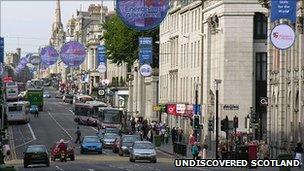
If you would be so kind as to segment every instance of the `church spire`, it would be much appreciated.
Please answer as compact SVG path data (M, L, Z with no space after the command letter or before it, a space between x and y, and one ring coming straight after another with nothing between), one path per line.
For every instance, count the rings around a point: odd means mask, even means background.
M57 27L61 27L62 28L61 16L60 1L61 0L57 0L56 3L55 18L54 24L55 22L57 25Z

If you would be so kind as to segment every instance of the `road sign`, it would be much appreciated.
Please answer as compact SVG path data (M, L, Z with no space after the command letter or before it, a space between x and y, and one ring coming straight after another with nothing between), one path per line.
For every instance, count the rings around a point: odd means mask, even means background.
M151 76L152 72L152 67L150 65L146 64L145 64L141 66L140 69L140 73L143 77L147 77Z
M239 110L239 105L235 104L226 104L223 106L223 110Z
M98 94L102 96L105 95L105 91L104 90L100 90L99 89Z

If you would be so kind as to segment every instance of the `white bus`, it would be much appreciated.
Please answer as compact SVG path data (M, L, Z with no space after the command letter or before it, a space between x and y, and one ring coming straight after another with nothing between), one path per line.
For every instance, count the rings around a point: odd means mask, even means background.
M6 99L9 100L17 99L18 97L19 92L18 91L18 86L17 82L9 82L5 84L6 90Z
M30 120L29 108L30 104L28 101L20 101L18 102L7 102L7 105L6 110L8 122L12 123L13 122L19 122L28 123Z

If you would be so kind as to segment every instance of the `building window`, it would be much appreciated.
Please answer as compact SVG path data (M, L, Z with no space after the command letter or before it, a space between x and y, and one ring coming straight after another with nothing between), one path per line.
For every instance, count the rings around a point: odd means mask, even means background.
M267 79L267 53L265 52L258 52L260 53L256 53L256 80L259 81L266 81Z
M254 18L254 39L266 39L267 37L267 18L264 14L260 13L255 13Z

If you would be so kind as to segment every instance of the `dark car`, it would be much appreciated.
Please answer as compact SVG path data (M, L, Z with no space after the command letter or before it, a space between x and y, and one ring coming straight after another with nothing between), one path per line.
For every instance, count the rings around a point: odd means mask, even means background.
M58 147L60 143L58 142L57 142L52 146L51 151L51 160L54 161L57 159L60 159L60 151L59 147ZM74 146L73 148L71 143L65 143L67 147L67 156L66 154L67 158L68 158L72 161L76 160L75 159Z
M74 96L71 94L65 94L63 97L63 102L66 103L73 104L73 102Z
M102 141L104 148L112 148L114 143L115 139L119 137L119 135L114 133L108 133L104 134Z
M129 154L129 149L133 144L136 141L141 141L141 139L139 135L123 135L119 143L119 150L118 152L120 156L123 156L125 154Z
M30 165L35 164L45 164L48 168L50 164L49 155L49 154L45 145L30 145L30 147L29 145L24 153L23 164L24 162L24 168L26 168Z

